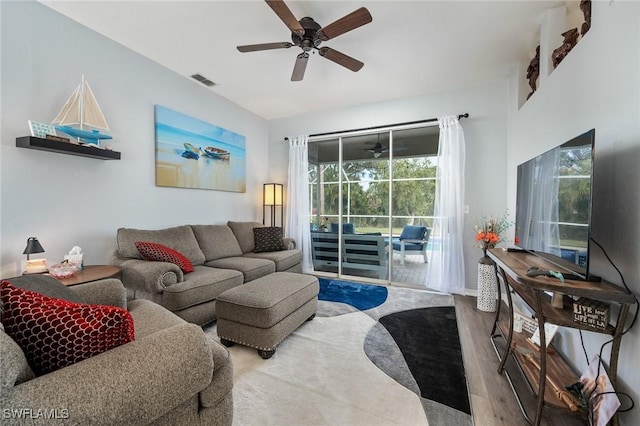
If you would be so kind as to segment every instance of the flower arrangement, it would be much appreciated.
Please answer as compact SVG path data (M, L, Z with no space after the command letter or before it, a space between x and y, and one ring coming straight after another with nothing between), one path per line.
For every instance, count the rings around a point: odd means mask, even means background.
M503 233L514 223L507 219L508 212L506 212L496 219L492 216L487 219L483 218L482 225L476 225L476 231L475 240L479 243L479 247L482 248L485 257L487 249L494 248L499 243L503 241Z

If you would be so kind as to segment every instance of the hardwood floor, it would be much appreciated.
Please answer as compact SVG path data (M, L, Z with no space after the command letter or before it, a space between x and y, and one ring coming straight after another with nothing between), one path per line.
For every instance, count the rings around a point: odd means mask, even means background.
M469 296L455 296L455 300L459 332L467 377L475 426L523 426L528 424L521 412L514 395L505 376L497 373L499 362L489 337L493 323L494 313L480 312L476 307L476 298Z
M504 374L498 374L497 370L499 362L489 336L492 328L495 314L480 311L476 307L476 297L462 296L455 295L455 302L458 325L469 391L474 422L475 426L524 426L529 424L521 413L518 403ZM558 416L554 409L545 408L541 424L547 426L575 424L587 424L581 420L571 417L568 423L566 416ZM507 315L507 308L504 304L502 314Z

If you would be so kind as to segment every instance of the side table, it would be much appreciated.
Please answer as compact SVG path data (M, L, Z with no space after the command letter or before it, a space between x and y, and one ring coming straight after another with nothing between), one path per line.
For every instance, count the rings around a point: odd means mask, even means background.
M121 267L110 265L88 265L71 277L63 279L58 279L58 281L67 286L71 286L108 278L120 278L121 274Z

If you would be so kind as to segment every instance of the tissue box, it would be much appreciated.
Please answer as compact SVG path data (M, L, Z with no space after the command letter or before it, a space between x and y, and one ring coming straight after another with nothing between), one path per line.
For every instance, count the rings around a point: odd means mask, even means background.
M80 254L78 255L64 255L64 260L67 260L69 264L70 263L75 263L77 266L78 271L83 269L83 256L84 255Z
M609 305L603 302L593 300L585 298L581 298L573 302L573 318L574 322L599 330L605 330L609 323L609 312L610 310Z

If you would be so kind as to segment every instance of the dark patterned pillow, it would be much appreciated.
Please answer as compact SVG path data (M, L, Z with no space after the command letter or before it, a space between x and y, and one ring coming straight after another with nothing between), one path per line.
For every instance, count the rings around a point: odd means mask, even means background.
M71 302L46 296L39 293L14 287L9 281L2 281L0 291L2 307L2 323L6 332L22 349L30 366L37 375L45 374L75 363L134 340L134 328L133 319L129 312L122 308L105 305L90 305Z
M286 249L283 239L283 231L281 227L256 227L254 229L255 253L264 252L282 251Z
M179 252L171 248L158 243L136 241L135 245L142 257L149 261L160 261L173 263L180 267L183 272L186 273L193 272L194 268L190 260Z

